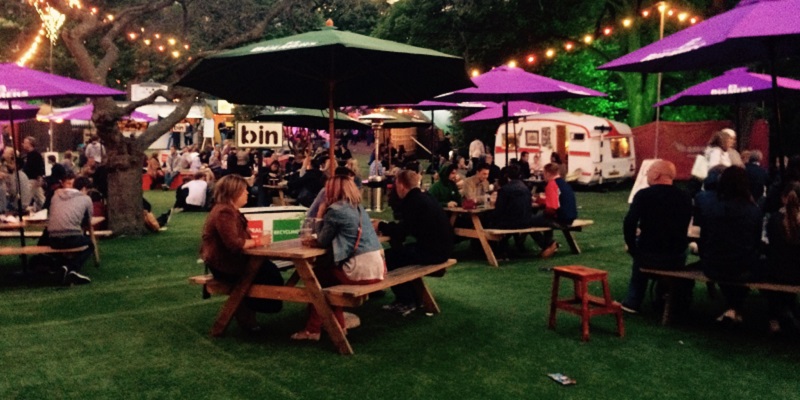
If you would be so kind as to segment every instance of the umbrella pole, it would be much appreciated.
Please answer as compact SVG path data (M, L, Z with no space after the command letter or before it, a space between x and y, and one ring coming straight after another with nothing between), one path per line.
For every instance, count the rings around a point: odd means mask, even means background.
M778 85L777 80L776 67L775 65L776 61L774 40L769 38L768 45L768 51L770 62L770 70L772 89L772 107L776 125L775 140L777 147L776 153L779 161L779 171L782 176L785 171L785 164L783 155L782 130L782 124L779 106ZM769 152L773 152L771 148Z
M12 140L12 147L14 151L14 168L17 188L16 192L18 208L20 242L22 247L26 246L23 226L22 226L24 211L22 207L21 192L21 184L17 162L18 135L15 130L14 120L12 112L12 104L9 98L8 103L9 118ZM27 276L27 258L25 254L20 255L23 271L23 276Z
M333 81L329 81L329 102L328 106L329 112L329 176L333 177L335 173L336 163L334 151L334 141L335 137L334 124L334 85L335 85Z
M505 123L505 166L507 167L509 164L509 158L508 156L509 148L508 137L509 139L508 130L508 103L507 99L505 99L502 106L503 116Z

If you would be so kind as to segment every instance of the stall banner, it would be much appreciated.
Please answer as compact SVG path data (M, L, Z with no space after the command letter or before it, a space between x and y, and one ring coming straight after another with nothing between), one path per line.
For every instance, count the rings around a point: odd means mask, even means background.
M248 121L246 122L236 122L236 127L235 132L237 147L248 148L279 148L283 146L283 124L274 122L262 122Z
M307 208L299 206L283 206L279 207L261 207L245 208L239 209L248 221L248 230L253 237L258 236L263 236L265 231L270 231L272 235L272 241L275 242L297 238L299 233L300 227L306 215Z

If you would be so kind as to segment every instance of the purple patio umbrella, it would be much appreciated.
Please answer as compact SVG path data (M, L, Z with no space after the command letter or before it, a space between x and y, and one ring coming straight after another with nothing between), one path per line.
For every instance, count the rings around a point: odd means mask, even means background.
M94 108L93 104L89 103L84 105L72 108L59 110L52 113L46 117L51 120L74 120L91 121ZM146 114L138 111L134 111L128 116L124 116L123 119L141 122L153 122L157 118L153 118Z
M434 99L441 101L490 101L502 104L503 118L506 123L506 140L508 136L508 102L515 100L537 101L589 97L598 97L607 96L604 93L577 85L553 79L527 72L520 68L500 66L471 79L476 87L463 89L438 96ZM506 152L506 164L508 164L508 152Z
M94 84L30 69L9 63L2 63L0 67L0 101L10 113L13 109L14 100L21 100L70 97L98 97L124 95L124 92ZM14 117L10 120L12 138L12 142L15 152L19 145L17 136L14 127ZM21 203L21 199L18 195L18 207L21 219L24 211ZM20 226L20 236L21 246L25 245L23 228ZM19 193L20 182L17 174L17 193ZM26 269L26 260L22 255L23 269Z
M508 104L508 117L518 117L535 114L540 114L558 112L562 112L566 110L551 106L527 101L510 101ZM503 118L503 112L501 104L477 112L460 120L460 122L470 122L490 120L494 120Z
M12 101L10 110L7 108L0 108L0 121L23 120L31 119L35 118L39 110L38 106L33 105L20 101Z
M775 138L780 144L781 124L779 108L777 75L774 66L776 58L796 55L800 54L800 0L743 0L734 9L715 16L603 65L597 68L631 72L661 72L709 68L727 64L739 64L755 61L765 61L769 62L772 85L772 100L776 123L776 133ZM782 150L778 145L778 155L783 170Z
M768 75L749 72L746 68L737 68L727 71L722 75L690 87L654 105L656 107L667 105L677 106L688 105L737 104L741 103L762 101L766 99L771 92L772 88L771 77ZM779 91L783 94L800 93L800 81L782 77L777 77Z

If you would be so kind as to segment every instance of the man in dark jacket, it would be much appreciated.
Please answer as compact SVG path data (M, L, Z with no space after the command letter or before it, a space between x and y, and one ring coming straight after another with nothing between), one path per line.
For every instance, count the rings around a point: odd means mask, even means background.
M44 160L41 154L36 148L36 142L34 138L29 136L24 139L22 146L24 152L23 157L23 171L29 179L33 196L33 201L37 210L42 208L45 200L44 185L45 165ZM23 208L29 205L23 204Z
M754 201L759 205L763 205L762 197L764 197L765 189L769 184L769 176L766 170L760 164L763 158L762 152L758 150L752 150L750 153L749 160L746 160L745 168L750 186L750 191Z
M439 264L445 262L452 253L454 245L453 231L446 214L436 200L428 194L421 191L419 187L421 178L418 173L404 169L395 178L395 189L401 201L398 206L401 210L402 219L396 222L373 221L373 227L379 232L390 237L394 243L401 242L408 236L415 238L417 242L397 247L392 247L386 251L386 262L388 271L405 266ZM412 284L407 283L392 287L396 298L394 303L385 308L405 316L416 310L420 302Z
M518 165L512 164L505 169L508 182L501 187L498 191L494 211L492 212L489 224L492 228L501 229L517 229L526 228L532 226L532 217L531 192L527 187L520 179L520 169ZM508 236L504 236L500 242L498 252L502 258L506 258L508 240ZM519 235L514 238L518 249L522 249L525 236Z
M672 184L677 170L672 162L661 160L653 163L647 172L648 188L643 189L636 194L624 219L623 226L624 240L633 259L631 278L626 299L621 303L624 311L632 313L638 312L646 292L648 278L640 272L640 268L677 269L684 267L687 254L687 233L692 211L691 201L687 194Z

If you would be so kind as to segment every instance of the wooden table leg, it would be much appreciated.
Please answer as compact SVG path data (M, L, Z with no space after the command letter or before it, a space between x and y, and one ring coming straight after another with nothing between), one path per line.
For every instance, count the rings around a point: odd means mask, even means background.
M581 251L575 239L573 234L571 230L566 229L562 229L562 231L567 242L570 247L573 254L579 254L582 252Z
M94 248L94 255L95 267L99 268L100 266L100 259L99 248L97 242L97 238L96 238L93 225L92 226L90 222L89 227L89 236Z
M332 341L340 353L347 355L353 354L352 348L344 333L343 327L341 327L336 319L332 309L328 303L322 288L313 271L313 268L309 260L303 259L294 260L296 270L303 282L310 299L322 319L323 327L329 335Z
M412 281L412 283L418 295L418 298L422 299L423 305L426 312L436 314L440 313L439 307L427 286L421 277Z
M281 206L285 206L287 205L285 199L284 194L282 189L278 189L279 201Z
M212 327L211 335L217 337L222 335L229 324L232 318L238 309L250 288L254 279L257 274L261 264L261 257L250 257L247 268L247 272L233 289L218 315Z
M480 242L489 263L491 265L494 267L500 267L491 247L488 242L478 214L471 214L473 226L476 232L477 237Z

